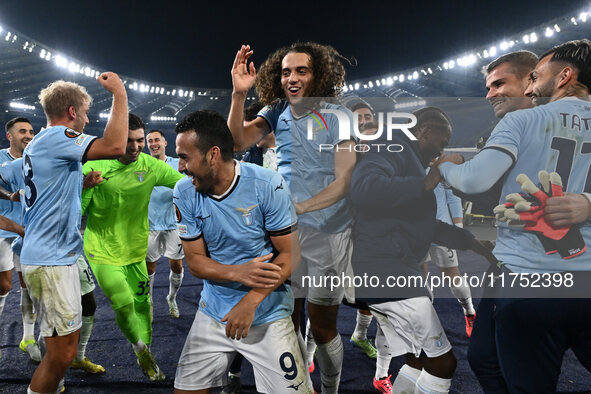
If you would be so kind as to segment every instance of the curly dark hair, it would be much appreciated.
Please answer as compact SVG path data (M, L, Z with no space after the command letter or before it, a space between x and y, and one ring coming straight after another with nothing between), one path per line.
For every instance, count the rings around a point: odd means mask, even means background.
M311 59L311 67L314 79L310 91L306 92L308 97L335 97L340 94L344 85L345 70L341 60L345 58L331 46L310 42L297 42L289 46L282 47L269 56L261 66L256 78L255 85L256 91L262 103L266 105L270 105L286 97L280 84L282 67L281 66L283 58L289 53L305 53L309 55Z

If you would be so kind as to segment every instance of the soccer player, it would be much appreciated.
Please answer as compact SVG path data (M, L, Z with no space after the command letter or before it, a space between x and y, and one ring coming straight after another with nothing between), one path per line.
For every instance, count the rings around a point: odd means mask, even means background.
M142 152L145 145L145 125L139 117L129 113L128 135L125 153L115 160L107 160L87 162L83 169L84 173L100 173L102 180L98 185L84 190L82 198L82 206L88 215L87 225L84 235L84 251L99 285L108 299L115 313L117 324L126 338L131 343L143 373L152 381L164 380L165 376L158 366L148 347L152 341L152 311L149 292L150 286L145 262L149 235L148 206L154 186L164 186L171 188L184 176L164 162Z
M366 355L371 358L378 358L378 353L375 347L367 337L367 331L371 323L372 317L370 310L358 309L356 319L356 325L350 339L351 344L358 347L365 352ZM374 110L369 104L363 101L354 104L349 108L357 117L358 128L363 133L366 124L368 125L374 122ZM389 365L390 356L384 355L388 360Z
M502 195L523 191L515 179L522 172L535 181L539 170L558 172L568 193L560 197L551 197L556 202L544 208L544 217L553 228L564 226L578 226L586 244L591 241L591 228L587 222L591 213L590 201L576 215L563 215L565 208L556 213L552 208L554 204L582 201L587 196L578 194L591 191L586 181L591 159L586 153L586 146L591 144L590 124L591 108L588 100L591 89L591 41L577 40L558 45L542 55L530 77L531 82L525 92L537 106L532 109L508 113L494 129L483 150L471 160L458 166L462 158L451 156L439 167L447 183L464 192L479 192L488 188L508 170L509 174L503 185ZM507 299L498 297L495 301L494 334L501 368L508 392L551 392L555 391L564 352L571 347L584 366L591 371L591 318L591 302L587 299L543 299L535 298ZM511 227L500 223L494 255L503 263L504 272L531 273L545 273L591 271L591 260L587 254L563 260L559 254L547 254L539 239L533 232Z
M419 263L427 252L432 242L459 249L472 249L484 253L482 246L467 231L436 220L436 201L433 191L440 179L437 169L432 166L427 176L424 169L440 154L451 138L451 123L446 114L438 108L428 107L415 112L416 126L409 129L415 137L415 142L401 132L393 133L391 142L382 137L383 142L400 144L404 148L399 152L367 152L354 171L351 183L351 200L357 210L354 233L353 266L355 275L403 278L421 278ZM388 293L380 292L379 288L356 288L356 300L366 303L380 324L375 344L380 348L385 340L392 356L406 354L406 363L400 370L393 385L375 386L382 392L446 393L449 389L456 362L449 342L428 296L428 291L424 285L401 287L388 289Z
M170 268L169 281L169 292L166 298L169 308L169 315L174 318L179 318L179 310L176 300L176 296L181 285L184 274L182 260L184 255L176 226L174 210L172 200L172 188L156 186L152 192L148 209L149 229L150 229L146 261L150 284L150 292L151 296L154 283L154 278L158 259L163 255L169 259ZM163 133L159 130L151 130L146 137L151 156L168 164L173 169L178 171L178 159L166 155L167 142Z
M177 127L176 151L180 159L180 170L191 176L180 181L174 189L174 201L177 208L177 220L189 270L204 281L199 307L179 360L175 381L175 393L209 393L213 387L222 385L233 353L240 352L254 366L257 391L268 393L314 392L308 389L309 378L290 316L293 310L293 296L289 285L285 283L300 257L297 242L296 217L289 192L281 175L249 163L239 163L233 159L233 140L224 118L216 113L208 111L196 111L185 118Z
M327 130L316 129L313 139L308 139L306 130L309 114L320 109L334 109L347 112L343 107L321 101L322 97L336 97L344 84L345 71L339 53L330 46L307 42L280 48L268 57L257 76L253 63L247 64L253 52L247 44L238 51L231 71L233 84L232 102L228 122L237 152L254 144L270 131L274 131L277 145L278 171L283 176L290 188L298 217L302 264L300 269L312 277L344 273L350 265L352 215L345 197L349 189L350 178L356 159L352 138L340 139L337 118L331 114L323 114ZM308 310L313 336L318 345L317 356L320 367L323 393L338 393L343 356L343 346L336 327L338 309L345 292L344 287L333 291L320 287L310 287L308 291ZM252 122L244 123L243 113L246 94L255 83L260 100L267 105ZM303 306L303 297L297 300L294 315L295 327L299 329L299 312ZM319 144L331 145L336 148L318 152ZM292 283L297 283L301 270L292 279ZM329 251L325 245L334 245Z
M19 345L20 349L28 354L33 361L40 362L42 357L34 338L34 326L36 315L33 310L32 302L25 284L22 278L18 257L13 255L11 245L15 237L14 232L0 231L0 317L3 310L6 298L12 286L12 267L18 272L21 289L21 306L23 325L23 337ZM5 126L6 136L10 144L9 148L0 150L0 163L5 163L21 157L26 146L32 139L34 135L33 127L28 119L23 117L17 117L8 121ZM5 217L19 224L22 223L22 208L20 203L4 200L0 200L0 215ZM4 179L0 179L0 185L6 189L16 191Z
M98 82L113 95L112 115L105 129L104 136L99 138L81 133L88 121L88 113L92 100L84 87L71 82L59 81L52 83L41 91L39 99L47 118L47 128L36 135L23 151L23 173L25 188L25 206L23 222L26 229L20 261L24 280L38 316L40 331L46 342L46 352L31 380L27 393L46 393L59 391L65 372L76 356L82 315L79 273L76 261L82 252L82 239L79 232L81 216L82 161L120 156L124 151L127 119L127 95L123 84L116 74L107 71L97 78Z
M539 60L536 54L523 50L505 54L496 59L483 68L487 92L486 98L492 106L496 116L500 118L511 112L521 109L533 108L533 103L524 94L529 84L529 75ZM507 390L505 381L502 375L498 361L494 331L494 300L488 289L486 293L481 299L477 311L477 317L474 321L473 330L469 345L467 357L471 367L485 392L502 392ZM480 201L484 211L488 215L492 215L492 209L500 202L503 182L502 177L490 190L482 194Z

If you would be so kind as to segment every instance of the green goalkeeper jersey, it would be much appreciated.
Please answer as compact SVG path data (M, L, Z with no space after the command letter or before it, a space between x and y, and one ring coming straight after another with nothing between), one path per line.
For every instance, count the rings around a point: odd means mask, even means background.
M83 174L93 171L101 171L104 180L97 186L84 190L82 196L82 211L88 214L87 226L84 235L84 249L87 259L94 264L105 264L121 266L145 260L147 251L149 232L148 209L151 194L154 186L165 186L173 189L177 181L183 178L182 174L172 168L165 162L154 158L142 152L136 161L126 165L117 160L107 160L89 161L83 167Z

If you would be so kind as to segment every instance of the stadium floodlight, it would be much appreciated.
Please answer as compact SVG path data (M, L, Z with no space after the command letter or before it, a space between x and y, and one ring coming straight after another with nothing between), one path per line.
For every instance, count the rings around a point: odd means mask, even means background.
M512 39L509 43L509 46L512 47L515 45L515 41L513 40Z
M70 62L69 65L68 70L71 72L77 72L79 70L80 66L77 64L73 62Z
M41 59L45 58L46 53L45 49L41 49L40 54L40 58L43 58Z
M186 90L184 93L184 97L187 97L189 93L190 92Z
M496 56L497 52L497 48L494 46L493 46L489 49L489 53L491 57L492 57Z
M432 74L433 72L431 68L429 66L427 70L429 74Z
M447 70L449 67L449 66L448 62L444 62L443 64L443 68Z
M394 83L392 82L394 82L392 77L388 77L386 80L387 85L390 86Z
M58 67L66 68L68 67L68 63L67 59L60 55L56 55L58 56L55 56L55 62Z
M376 80L376 84L378 87L382 85L381 84L380 80Z
M7 34L5 38L6 41L9 41L10 38L12 33L11 32L7 32Z
M150 93L154 93L155 87L153 86L151 86L150 91Z
M538 40L537 34L534 32L533 31L530 35L530 42L534 43L535 42Z
M100 113L99 116L100 118L104 118L106 119L110 118L111 114L110 112L108 113Z
M51 52L47 51L47 53L45 59L46 61L50 61L51 59Z
M554 29L556 32L560 32L561 31L560 27L556 24L554 25Z
M17 102L10 102L9 105L12 108L25 110L29 109L30 110L35 110L35 107L31 105L26 104Z
M398 80L401 82L405 81L404 80L404 76L405 75L401 74L398 76Z
M547 37L552 37L554 33L554 30L549 27L546 27L544 35Z
M348 92L348 88L345 84L343 87L343 92L346 92L344 93Z
M368 85L367 84L363 84L363 88L366 89L368 88Z
M530 42L529 35L525 34L527 35L525 35L522 37L522 41L526 44L530 44L528 43Z
M413 73L413 79L415 79L415 80L419 78L419 74L418 71L415 70Z
M572 24L575 25L577 25L575 17L571 17L571 19L570 19Z
M509 47L509 43L507 41L503 41L500 45L500 49L504 51L508 49Z
M373 88L373 84L372 81L369 81L368 84L369 88Z
M354 87L356 91L357 90L358 90L360 86L360 84L359 83L355 83Z
M449 68L452 69L455 67L455 62L454 60L450 60L449 63Z
M191 99L194 95L194 91L190 91L189 96Z
M586 12L581 12L579 16L579 20L585 23L587 20L588 13Z

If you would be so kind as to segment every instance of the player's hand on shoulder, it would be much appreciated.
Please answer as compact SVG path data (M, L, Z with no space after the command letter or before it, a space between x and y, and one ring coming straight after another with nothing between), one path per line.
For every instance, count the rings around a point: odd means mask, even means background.
M221 321L226 323L226 334L229 338L239 340L246 337L248 334L253 321L257 305L248 301L248 297L243 297L228 313Z
M258 257L251 260L246 263L236 266L236 280L246 286L254 288L270 288L276 285L280 277L279 273L281 269L278 265L268 262L273 257L272 253L271 253L264 256Z
M104 179L102 178L101 171L90 171L84 178L83 185L83 189L91 188L101 183Z
M253 87L256 77L256 71L253 63L248 64L248 60L253 53L249 45L242 45L241 49L237 52L231 71L234 93L240 93L245 94Z
M97 78L98 82L108 91L114 95L122 95L122 94L126 95L126 91L122 81L116 73L110 72L104 72Z

